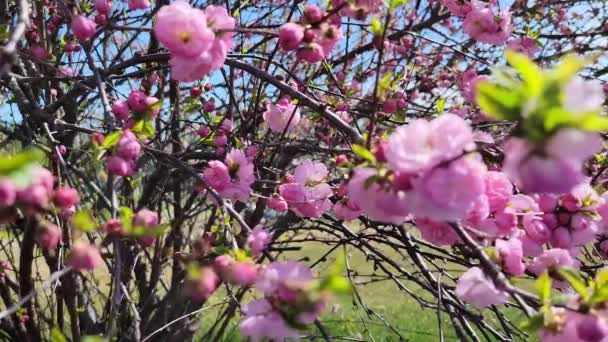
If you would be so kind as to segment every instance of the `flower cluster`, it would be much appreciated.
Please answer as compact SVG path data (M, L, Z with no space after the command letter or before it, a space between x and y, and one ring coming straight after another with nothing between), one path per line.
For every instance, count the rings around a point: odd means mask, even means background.
M341 24L339 16L333 15L327 18L321 9L315 5L309 5L305 9L301 24L292 22L284 24L281 28L279 34L279 45L284 51L297 50L297 56L301 59L310 63L315 63L319 62L328 56L336 45L342 38Z
M513 25L510 10L506 8L501 10L497 15L495 12L496 1L485 2L477 0L439 0L443 5L447 7L454 16L464 16L463 26L464 32L479 42L495 45L501 45L507 41L513 29Z
M279 194L288 204L290 209L300 217L318 218L333 206L329 198L332 194L332 188L324 181L328 175L328 171L325 165L319 162L309 160L305 160L295 169L294 174L286 176L287 183L283 184L279 186Z
M123 132L111 155L107 157L107 167L109 173L119 176L130 176L134 175L137 167L136 163L141 153L141 146L134 133L127 129L126 128Z
M210 72L221 68L228 54L233 48L232 36L236 21L229 15L224 7L209 6L202 10L192 7L187 1L179 0L169 5L164 6L159 10L154 28L155 37L172 53L170 63L172 72L171 77L175 80L190 82L198 80Z
M117 100L112 103L112 112L116 119L123 121L126 120L125 127L132 127L137 119L145 118L150 120L155 118L161 110L158 107L159 99L153 96L146 95L143 91L137 90L132 90L128 97L127 101ZM135 114L130 118L131 113Z

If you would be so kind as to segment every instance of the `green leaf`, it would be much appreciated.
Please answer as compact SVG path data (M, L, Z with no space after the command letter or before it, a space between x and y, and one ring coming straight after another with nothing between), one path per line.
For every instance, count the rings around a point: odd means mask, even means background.
M87 209L76 212L71 220L73 227L78 230L85 232L91 232L95 230L97 226L90 212Z
M378 18L374 16L371 20L370 27L369 27L371 32L375 34L373 35L380 36L381 36L383 32L383 26L381 22Z
M576 122L576 127L587 131L598 132L608 131L608 117L597 113L590 113L585 115Z
M131 208L127 207L120 207L118 211L118 214L123 228L126 232L130 232L132 229L132 223L134 214Z
M162 100L158 100L158 101L152 104L147 107L147 111L153 111L160 110L162 107L163 102Z
M110 149L118 143L122 135L122 131L116 131L106 136L102 145L103 149Z
M8 175L14 172L16 172L33 164L40 164L44 160L45 156L44 152L39 149L31 149L12 155L0 154L0 175Z
M525 83L528 97L536 97L540 95L543 89L544 75L541 69L526 55L508 49L505 54L506 58L510 65L514 67L520 74Z
M586 60L574 55L570 55L563 59L563 61L557 67L553 69L550 75L552 80L557 82L563 86L575 76L578 71L579 71L587 64Z
M517 121L521 116L521 108L523 100L519 94L511 89L507 89L488 82L480 82L476 85L477 95L477 102L481 109L487 114L495 118L495 119Z
M590 295L586 284L584 279L579 275L577 271L569 268L562 268L559 270L559 274L573 287L575 291L577 291L583 300L583 301L587 301Z
M548 303L551 293L552 280L549 276L547 271L544 271L538 278L535 282L535 287L539 295L540 300L543 304Z
M445 98L441 98L437 100L436 105L436 109L438 113L442 113L444 111L446 103L446 99Z
M406 4L407 4L408 0L389 0L389 1L388 7L390 12L394 12L397 8Z
M184 112L189 113L197 112L198 111L202 108L202 104L200 100L199 99L189 98L184 108Z
M531 317L525 321L520 324L520 329L521 329L530 333L534 333L541 329L543 327L544 323L544 314L543 316L542 312Z
M351 293L352 289L350 281L342 275L346 272L346 257L342 249L337 255L335 261L329 266L328 273L321 281L318 287L322 290L327 290L334 293L339 294L346 294Z
M59 328L55 327L53 327L51 331L51 341L54 342L68 342L67 338L65 337Z
M363 146L355 144L353 144L352 147L353 152L359 157L372 163L376 163L376 159L372 152Z
M104 338L100 336L96 336L90 335L88 336L84 336L81 341L84 342L106 342L108 341Z

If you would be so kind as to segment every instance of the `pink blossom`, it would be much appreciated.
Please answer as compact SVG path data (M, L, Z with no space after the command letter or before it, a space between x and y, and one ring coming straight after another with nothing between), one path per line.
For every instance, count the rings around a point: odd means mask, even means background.
M65 208L73 206L79 202L80 198L77 190L72 188L66 187L61 187L54 192L53 199L54 202L58 207Z
M48 52L43 46L39 45L33 45L30 49L30 51L33 57L41 61L45 61L49 58L49 54Z
M457 16L464 16L470 12L471 10L471 5L470 1L466 0L439 0L439 2L443 5L448 8L452 15Z
M135 10L140 9L144 10L150 7L151 5L149 1L150 0L128 0L129 9L131 10Z
M220 283L220 279L213 269L209 267L202 267L199 271L196 278L192 279L188 279L186 283L186 291L190 297L197 301L203 301L210 297L215 291Z
M96 246L92 245L82 242L78 242L73 245L71 249L69 258L67 262L70 266L72 266L75 270L79 271L83 270L92 271L102 263L102 259L99 250Z
M313 280L313 274L311 270L302 263L294 261L285 261L283 262L273 262L265 267L261 272L256 282L256 288L267 296L278 295L282 301L289 303L294 303L296 299L297 294L302 287Z
M384 8L384 2L381 0L356 0L352 1L342 0L333 0L331 1L333 8L342 7L344 2L348 3L346 4L341 12L345 15L354 19L361 20L365 19L369 14L377 13Z
M47 251L55 250L62 238L62 233L61 229L57 226L53 224L49 223L45 223L38 227L36 234L36 241L40 247Z
M256 225L248 237L246 243L251 249L252 253L254 257L258 257L262 255L262 253L265 249L272 241L272 234L261 225Z
M335 204L333 208L334 215L337 219L348 221L353 220L359 217L364 211L358 205L355 201L347 199L343 199Z
M423 239L432 243L439 246L443 245L448 246L453 245L460 241L460 239L452 227L448 223L442 222L437 222L430 219L424 218L416 218L416 226L420 231L421 235Z
M474 5L472 9L467 13L463 22L463 28L465 33L466 33L474 39L483 43L495 45L503 44L509 37L513 29L513 26L509 9L503 9L498 16L495 15L493 10L490 6L480 5Z
M254 284L258 276L258 266L250 261L237 261L228 255L220 255L214 259L214 267L223 280L236 285L245 286Z
M407 197L404 192L383 188L379 183L367 181L372 177L376 175L376 170L369 168L356 168L354 173L347 186L349 198L359 206L370 219L387 223L401 224L408 220L410 214Z
M9 179L0 178L0 210L13 206L15 202L17 197L17 193L14 185Z
M108 15L111 13L112 8L112 1L110 0L96 0L94 6L95 4L95 8L99 14Z
M487 307L493 305L497 305L506 303L508 299L508 294L504 290L498 289L491 279L485 275L481 268L477 267L473 267L461 275L456 285L456 295L465 302L481 308Z
M162 6L157 15L157 19L154 28L155 35L161 43L174 54L183 57L195 57L199 55L204 51L208 50L214 39L214 34L207 26L207 18L202 10L194 8L186 1L176 1L168 5Z
M51 191L43 185L39 184L32 184L24 189L17 192L17 201L27 206L33 210L39 210L43 209L47 207L49 203Z
M579 264L578 260L572 258L570 254L567 250L558 248L552 248L554 249L545 250L541 255L537 257L532 261L528 267L528 270L538 275L540 275L543 271L547 270L558 269L561 267L565 267L578 268Z
M289 326L280 313L274 309L268 300L264 299L252 301L242 307L243 314L240 325L240 329L241 335L250 338L253 342L257 342L266 338L271 340L282 341L288 338L298 339L300 334L297 330Z
M124 130L117 144L115 149L116 155L126 160L136 160L139 156L141 151L141 147L135 135L129 130Z
M508 240L496 240L495 244L496 252L500 259L503 269L508 273L513 276L520 276L524 274L525 270L525 265L522 261L523 255L523 251L522 242L516 238L512 238Z
M263 114L264 119L272 131L280 134L291 131L297 125L300 120L300 111L296 106L287 99L282 99L276 104L267 104L266 110Z
M512 40L507 43L507 48L514 51L525 54L531 57L535 55L540 49L535 39L527 36Z
M565 109L568 111L576 114L590 112L601 112L605 97L602 83L596 80L586 80L578 76L576 76L566 85L563 91L564 97L563 104ZM586 99L583 101L580 99Z
M150 228L154 227L159 224L158 214L148 209L142 209L137 212L133 218L133 224L137 226L141 226L146 228Z
M121 221L118 219L110 219L103 227L107 234L111 235L122 236L124 235L123 227Z
M487 170L484 164L475 156L463 157L450 163L446 166L436 168L413 181L413 192L411 198L412 213L417 216L434 218L436 220L457 220L465 217L466 213L472 208L477 198L485 193L484 175Z
M400 127L390 136L384 152L390 168L394 171L409 173L417 173L429 169L443 161L453 159L474 146L471 129L462 118L452 114L445 114L430 122L422 119L416 120L409 124Z
M301 25L294 23L289 22L281 26L279 34L279 44L282 49L286 51L292 50L296 49L304 37L304 29Z
M132 110L136 112L143 112L147 110L148 106L146 101L148 97L146 94L141 91L137 90L133 90L129 95L127 100L128 104L131 109Z
M277 194L276 193L276 197L274 196L268 200L267 204L269 208L279 212L283 212L288 210L288 204L283 197Z
M120 120L124 120L127 119L130 113L130 109L128 105L125 101L118 100L113 102L112 107L112 111L115 117Z
M327 169L323 163L309 160L305 160L296 168L294 176L294 183L284 184L279 187L279 192L284 199L289 203L290 208L300 217L319 217L331 208L331 202L328 198L332 193L331 187L324 181L328 174Z
M234 149L228 153L224 162L214 161L209 162L209 167L203 173L203 177L207 183L219 193L222 197L233 200L243 202L247 201L250 192L252 191L251 186L255 180L254 171L254 166L242 151Z
M489 81L490 77L486 75L478 75L473 68L467 70L459 80L458 82L458 86L463 96L468 102L472 103L476 103L476 87L479 82Z
M77 38L82 41L87 41L95 35L96 31L96 25L94 21L90 19L83 15L78 15L72 19L72 24L71 26L74 33Z
M488 171L485 175L484 179L485 183L485 193L488 199L491 211L500 211L504 208L513 195L513 186L504 173L495 171Z
M130 176L134 174L135 170L135 164L133 161L129 161L117 156L108 156L107 161L108 173L120 176Z

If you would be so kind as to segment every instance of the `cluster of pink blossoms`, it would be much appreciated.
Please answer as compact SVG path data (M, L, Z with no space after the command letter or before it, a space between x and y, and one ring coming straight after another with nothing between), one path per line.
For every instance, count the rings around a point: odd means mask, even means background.
M464 16L463 26L464 32L479 42L495 45L505 44L513 30L513 25L509 9L503 9L497 14L495 14L497 2L495 1L485 2L477 0L439 0L443 5L447 7L454 16Z
M251 186L255 181L254 166L245 153L241 150L233 149L228 154L223 162L216 160L210 161L207 167L202 174L203 180L211 187L218 192L221 197L235 201L247 202L250 192L252 191Z
M175 80L190 82L203 78L207 74L222 67L227 55L233 48L232 36L236 21L229 15L224 7L214 6L209 6L202 10L192 7L187 1L179 0L169 5L164 6L159 10L154 28L155 37L170 51L171 78Z
M129 130L125 128L117 144L114 148L112 155L107 157L107 167L109 173L119 176L130 176L134 175L137 167L136 163L141 153L141 146L135 135Z
M382 0L357 0L353 1L345 0L332 0L331 2L333 8L342 8L341 13L346 16L359 20L364 20L368 15L380 12L384 7L385 2Z
M312 324L321 313L326 309L328 298L323 292L313 295L314 278L311 269L302 264L294 261L273 262L261 270L255 285L256 289L264 294L264 298L250 302L242 308L242 317L240 329L242 335L248 337L253 341L259 341L265 338L278 341L288 338L298 339L300 335L298 326Z
M154 108L154 105L159 103L159 99L153 96L149 96L141 90L132 90L126 101L116 100L112 103L112 112L116 119L123 121L126 120L125 127L129 128L133 127L137 119L145 118L151 120L155 118L160 111L160 108ZM134 115L130 117L133 112Z
M308 160L301 162L295 170L293 175L286 175L286 183L279 186L279 193L282 200L286 201L290 209L300 217L318 218L324 213L331 209L332 204L329 198L333 193L331 187L324 181L328 175L328 171L325 165L319 162Z
M343 35L341 29L341 18L337 15L327 16L317 5L308 5L304 12L304 16L301 23L296 23L292 22L284 24L281 28L279 34L279 45L284 51L297 50L297 57L310 63L315 63L319 62L328 56L338 42L342 39Z

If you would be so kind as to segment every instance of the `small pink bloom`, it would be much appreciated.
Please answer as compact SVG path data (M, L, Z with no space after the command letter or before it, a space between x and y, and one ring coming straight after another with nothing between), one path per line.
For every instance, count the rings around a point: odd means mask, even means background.
M440 246L444 245L446 246L453 245L461 241L460 239L452 227L448 223L432 221L432 220L424 218L416 218L416 227L420 230L422 238L436 245Z
M112 107L112 111L115 117L120 120L124 120L128 118L130 111L129 105L124 101L118 100L113 102Z
M144 93L143 92L138 90L135 90L130 93L127 101L129 106L133 111L138 112L145 112L148 107L146 100L147 101L148 96Z
M280 27L279 38L279 44L282 49L287 51L296 49L304 37L304 29L301 25L294 23L289 22Z
M251 249L252 253L254 257L258 257L262 255L262 253L265 249L272 241L272 233L268 232L262 225L256 225L248 237L246 243Z
M272 305L265 299L261 299L250 302L242 307L243 314L240 325L240 329L241 335L249 338L254 342L259 342L266 338L271 340L282 341L289 338L298 339L300 334L297 330L289 326L280 313L274 309Z
M98 267L102 263L102 259L99 250L96 246L81 242L73 244L71 251L69 259L67 263L71 266L78 271L84 270L91 271Z
M45 61L49 58L49 54L47 50L42 46L40 45L33 45L30 49L32 56L37 59L41 61Z
M538 275L540 275L544 270L559 269L560 267L564 267L579 268L579 262L575 259L573 259L569 252L564 249L555 248L544 251L542 255L536 257L528 267L528 270Z
M137 212L133 218L133 224L138 226L142 226L148 228L154 227L159 224L158 214L148 209L142 209Z
M124 130L120 139L115 149L116 155L126 160L136 160L139 156L141 151L141 147L135 135L129 130Z
M279 134L293 130L300 120L300 112L296 105L293 104L287 100L282 100L275 104L267 104L263 117L272 131Z
M95 8L99 14L108 15L111 13L112 8L112 1L110 0L96 0L95 3Z
M527 36L521 38L512 40L507 43L507 48L517 52L525 54L531 57L535 55L540 49L540 48L535 39Z
M270 198L267 203L268 207L274 210L279 212L283 212L288 210L288 204L282 196L278 195L277 196L277 197Z
M104 229L109 235L122 236L124 235L123 227L121 221L118 219L111 219L104 225Z
M159 10L154 28L155 35L158 39L171 53L185 57L195 57L199 55L204 51L208 50L214 39L214 34L207 26L207 18L202 10L194 8L186 1L175 1L169 5L165 5Z
M495 15L493 10L490 6L482 5L473 6L472 10L467 13L463 23L464 32L479 42L495 45L503 44L509 37L513 29L513 26L509 9L503 9L498 16Z
M496 252L499 257L504 270L511 275L516 276L520 276L524 274L525 270L525 265L522 261L523 255L523 249L522 244L520 240L516 238L512 238L508 240L496 240L495 247L496 245Z
M120 176L130 176L134 174L135 170L135 166L134 162L126 160L120 157L116 156L108 156L107 161L108 173Z
M144 10L150 7L151 5L149 1L150 0L128 0L129 9L131 10L135 10L140 9Z
M96 31L96 25L94 21L82 15L78 15L72 19L72 29L75 35L79 40L83 41L87 41L95 35Z
M65 208L76 205L80 200L80 198L77 190L72 188L66 187L61 187L54 192L53 199L54 202L58 207Z
M506 303L508 299L508 294L504 290L498 289L491 279L487 277L479 267L473 267L461 275L456 285L456 295L463 301L481 308L487 307L493 305L497 305Z

